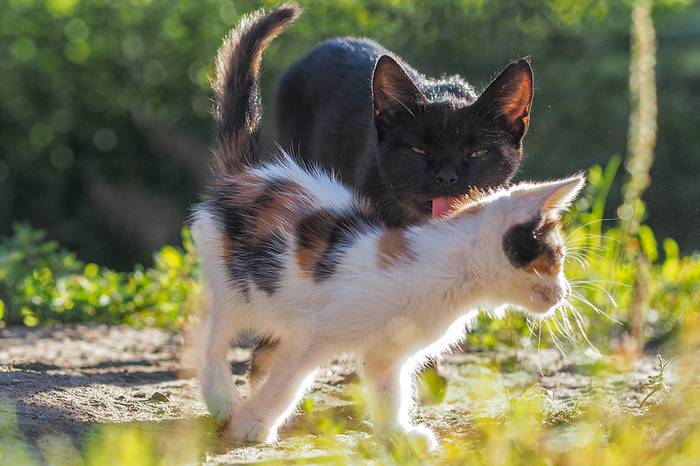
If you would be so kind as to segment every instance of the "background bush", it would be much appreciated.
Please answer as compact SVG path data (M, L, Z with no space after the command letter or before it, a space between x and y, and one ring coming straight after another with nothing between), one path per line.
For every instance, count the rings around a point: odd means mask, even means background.
M15 235L0 242L0 326L22 324L29 326L91 321L115 324L150 325L173 327L182 325L190 315L190 306L197 302L198 282L196 272L196 260L189 230L183 229L183 249L166 246L153 256L154 265L146 269L138 263L132 272L120 272L92 263L86 264L76 258L75 254L62 248L54 241L45 241L45 231L33 230L25 225L15 224Z
M189 208L207 180L211 128L208 76L221 39L243 14L277 2L242 0L0 0L0 235L11 235L13 221L24 221L44 230L83 260L126 272L138 262L150 265L152 253L165 244L176 244ZM613 155L625 153L629 109L628 80L630 9L628 1L457 0L385 1L304 0L305 16L273 44L264 59L263 92L268 117L270 97L279 73L323 39L341 35L367 36L380 41L427 75L460 74L480 89L514 58L532 56L536 87L531 130L526 139L526 160L521 178L540 179L567 175L595 164L604 166ZM700 105L700 7L693 0L658 0L653 14L658 31L659 137L651 187L645 195L650 228L661 238L673 237L684 254L700 247L700 184L695 181L700 168L700 134L696 129ZM608 215L612 215L620 200L621 170L611 191ZM266 132L266 147L273 149L273 134Z

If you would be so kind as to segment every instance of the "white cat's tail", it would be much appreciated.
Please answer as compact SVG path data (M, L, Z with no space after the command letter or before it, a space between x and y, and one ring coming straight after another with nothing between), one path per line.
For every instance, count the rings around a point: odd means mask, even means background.
M259 70L262 54L271 40L286 28L300 16L302 9L299 5L289 2L267 12L260 10L243 18L235 29L229 33L218 53L216 65L216 78L213 83L215 105L214 114L216 126L216 157L217 167L220 174L234 174L244 167L258 162L260 148L260 131L259 124L262 112L259 91Z

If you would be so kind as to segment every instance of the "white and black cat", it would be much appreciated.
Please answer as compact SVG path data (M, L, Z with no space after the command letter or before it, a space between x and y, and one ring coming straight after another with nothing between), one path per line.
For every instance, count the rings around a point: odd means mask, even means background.
M480 306L517 305L542 318L564 303L571 290L562 270L565 252L560 223L562 212L568 208L585 182L582 176L545 183L525 183L484 193L476 199L464 198L452 212L419 226L401 228L387 227L373 205L324 171L302 167L284 153L269 163L258 163L260 106L258 95L258 68L265 45L298 16L300 8L288 3L268 13L261 12L245 18L219 51L215 86L218 176L193 215L193 231L209 302L201 320L201 385L210 412L226 425L227 435L243 441L275 441L279 426L290 417L311 381L318 366L338 356L355 357L368 385L373 426L378 434L389 437L396 434L415 436L434 448L438 443L429 428L411 424L416 370L430 357L438 357L461 339ZM232 339L250 330L260 336L250 367L251 394L242 402L225 355Z
M380 217L391 226L415 224L448 211L453 201L474 189L485 189L507 184L517 171L523 155L522 140L528 128L533 91L533 76L529 62L523 59L510 65L478 96L473 87L457 76L436 80L426 78L382 46L368 39L341 38L329 41L315 48L291 67L280 80L275 99L277 140L284 148L289 145L302 160L319 165L340 175L342 181L356 188L376 204Z

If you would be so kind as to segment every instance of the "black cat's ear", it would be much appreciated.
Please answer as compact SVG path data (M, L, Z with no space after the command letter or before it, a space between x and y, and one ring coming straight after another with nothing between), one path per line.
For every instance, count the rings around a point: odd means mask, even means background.
M383 55L378 60L374 70L372 83L374 114L375 118L389 117L394 115L397 111L411 110L422 104L427 102L427 98L416 86L411 78L397 61L388 55Z
M508 133L512 135L518 145L528 128L533 94L533 74L531 66L527 59L521 59L518 61L510 64L482 93L475 104L485 116L502 123Z

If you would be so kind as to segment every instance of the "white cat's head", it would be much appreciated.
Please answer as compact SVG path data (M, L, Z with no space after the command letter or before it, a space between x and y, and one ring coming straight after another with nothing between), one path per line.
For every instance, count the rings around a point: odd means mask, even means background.
M492 200L488 199L484 214L483 234L489 236L492 267L495 271L494 280L485 287L488 300L497 307L506 304L519 306L537 316L544 316L568 298L571 289L563 272L566 249L561 223L562 214L569 208L585 184L585 176L579 175L567 179L541 183L522 183L496 194Z

